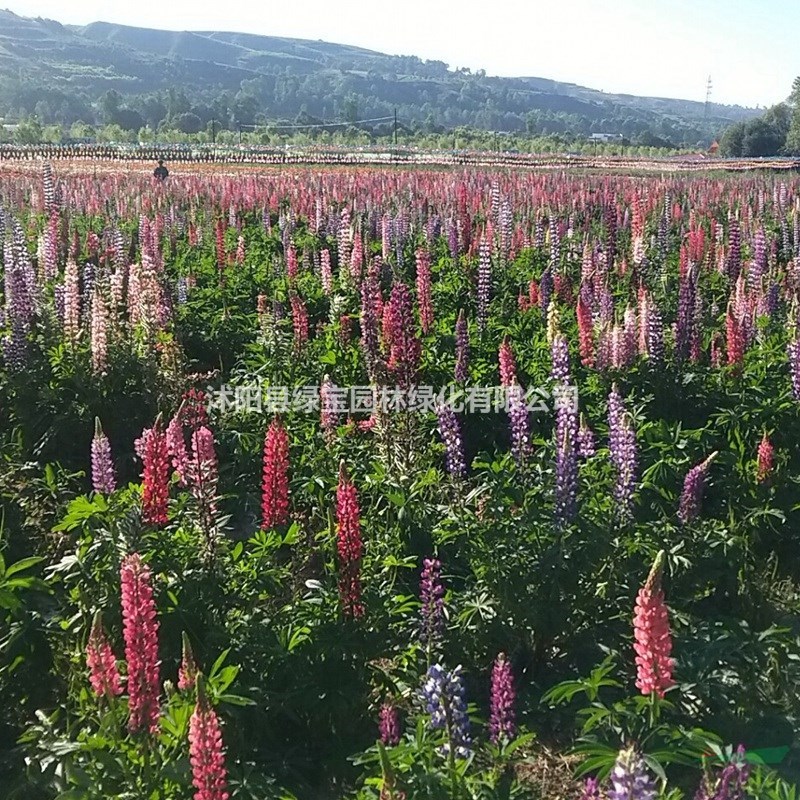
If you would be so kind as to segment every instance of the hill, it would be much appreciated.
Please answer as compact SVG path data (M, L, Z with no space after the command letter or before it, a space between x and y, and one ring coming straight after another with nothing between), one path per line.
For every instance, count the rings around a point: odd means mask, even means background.
M488 77L484 71L452 70L442 61L425 61L413 56L394 56L357 47L324 42L221 31L166 31L98 22L81 27L63 25L52 20L27 18L0 9L0 115L11 119L36 114L43 123L114 122L126 128L147 124L155 128L167 119L192 133L216 119L226 126L261 124L266 121L352 121L392 115L395 108L403 125L437 131L466 125L491 130L580 136L599 132L692 145L709 141L730 123L755 115L753 109L675 99L615 94L540 77Z

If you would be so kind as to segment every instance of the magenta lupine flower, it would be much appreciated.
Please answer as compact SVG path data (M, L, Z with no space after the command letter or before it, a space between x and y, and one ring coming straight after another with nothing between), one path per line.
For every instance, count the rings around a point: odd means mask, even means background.
M468 326L463 309L461 309L456 323L455 333L456 337L456 359L454 377L456 382L463 384L468 380L469 374L469 335Z
M714 452L706 459L693 467L686 475L678 511L678 517L682 524L689 524L699 516L709 468L711 463L718 453Z
M221 730L218 718L205 693L202 675L198 679L198 694L197 703L189 723L190 762L192 771L192 783L196 790L193 796L195 800L228 800L230 795L227 789L227 775Z
M91 446L92 481L94 492L108 494L113 493L116 489L116 483L110 443L103 431L99 418L95 418L95 431Z
M86 656L91 686L96 696L101 697L110 697L122 695L122 688L116 659L103 627L101 611L97 611L94 618L86 649Z
M512 452L518 465L523 464L530 452L531 448L530 427L528 409L522 388L515 382L507 390L507 410L510 425L512 441Z
M160 688L158 650L158 632L159 626L151 582L150 568L143 563L138 553L125 556L121 568L121 599L127 669L127 689L129 697L129 715L128 728L133 733L143 730L155 735L159 726L159 698Z
M413 384L419 365L421 354L421 342L416 336L412 310L412 300L408 287L401 283L394 283L385 315L385 336L388 332L387 342L389 349L388 367L395 375L400 386L407 387ZM386 332L386 323L390 330Z
M515 708L516 696L513 676L510 664L503 653L499 653L493 667L491 686L491 700L489 730L491 742L497 744L501 739L512 740L516 732L516 713Z
M309 322L308 313L305 305L301 298L294 293L290 298L294 336L294 347L297 352L301 351L308 340L309 334Z
M399 713L397 707L391 703L387 702L382 704L379 714L379 727L380 739L382 743L388 746L394 746L398 744L400 740L400 728Z
M661 699L674 682L672 677L674 662L671 656L672 644L668 613L664 598L662 583L663 565L665 554L662 550L656 558L645 583L639 591L636 600L633 619L635 660L637 668L636 686L644 696L655 692Z
M434 320L434 312L431 294L431 271L430 256L423 248L416 251L416 266L417 270L416 281L421 327L423 334L427 335L432 328Z
M189 461L189 456L184 437L183 423L180 409L171 420L166 431L166 437L167 447L171 460L172 467L177 473L179 477L181 486L185 486L187 482L187 472Z
M458 419L454 411L446 403L437 407L438 428L445 447L445 460L448 473L456 478L463 478L466 474L467 469L464 452L463 440Z
M423 568L420 581L421 623L421 640L429 651L439 643L444 632L444 598L445 590L441 578L441 562L437 559L425 558L423 562Z
M517 380L516 367L516 363L513 351L507 337L504 337L499 349L498 357L500 376L500 386L509 387Z

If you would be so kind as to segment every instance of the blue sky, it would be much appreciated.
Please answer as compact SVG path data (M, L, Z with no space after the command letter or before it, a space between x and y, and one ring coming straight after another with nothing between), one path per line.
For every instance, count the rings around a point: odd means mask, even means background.
M705 100L706 78L713 77L712 101L767 106L786 99L794 77L800 74L800 0L547 0L406 0L390 3L383 0L304 0L292 3L222 3L199 0L145 0L109 2L101 0L6 0L11 10L21 15L49 17L65 23L84 24L96 20L177 30L219 29L342 42L387 52L445 61L452 67L483 68L494 75L532 75L580 84L607 91Z

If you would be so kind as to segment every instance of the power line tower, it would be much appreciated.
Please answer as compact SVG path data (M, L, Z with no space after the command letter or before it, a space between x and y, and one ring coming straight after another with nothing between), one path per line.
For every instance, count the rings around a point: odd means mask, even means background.
M707 80L706 89L706 96L704 108L704 118L705 120L708 116L713 85L711 76L709 75Z

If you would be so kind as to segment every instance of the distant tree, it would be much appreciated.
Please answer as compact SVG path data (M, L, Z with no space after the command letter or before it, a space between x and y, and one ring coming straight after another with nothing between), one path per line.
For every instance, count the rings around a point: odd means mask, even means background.
M720 155L727 157L739 157L743 155L743 145L746 129L746 122L740 121L728 127L724 132L720 140Z
M144 126L146 122L142 115L138 112L129 108L119 108L111 119L111 123L118 126L124 130L129 131L137 131Z
M794 155L800 155L800 75L794 80L791 94L787 102L791 112L789 129L787 133L786 145L785 147L787 152Z
M748 121L745 127L745 131L742 143L742 155L746 157L760 157L778 155L782 150L785 143L784 137L776 126L767 122L764 118Z
M186 112L179 115L173 119L173 124L176 129L187 134L196 134L202 129L202 121L198 115L190 112Z
M122 100L120 93L112 89L106 92L101 98L100 105L104 121L113 124L115 118L121 106Z
M42 143L43 138L43 129L39 121L34 117L19 123L14 133L14 142L21 145Z

